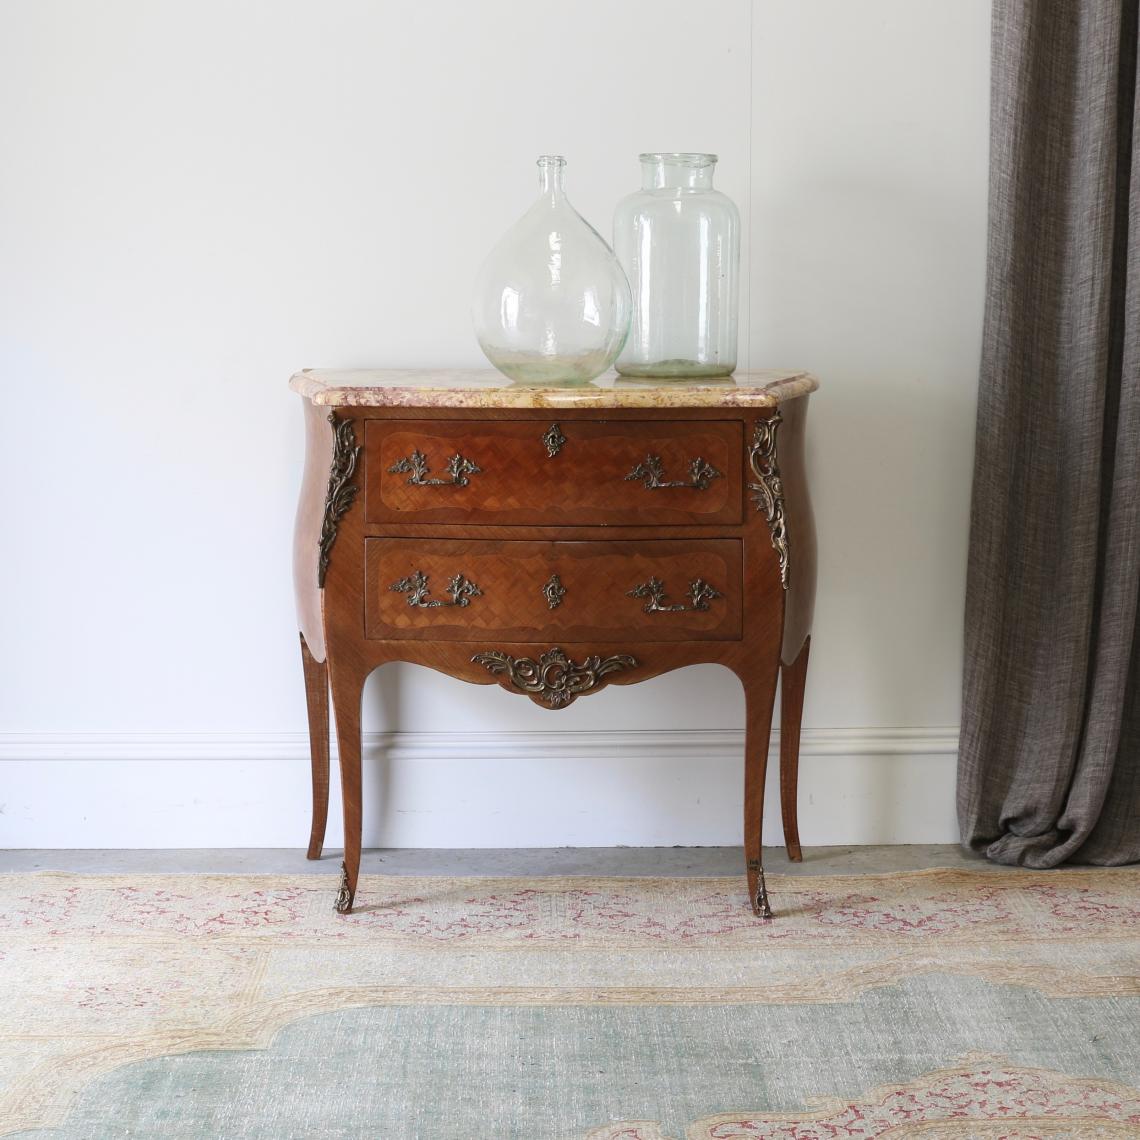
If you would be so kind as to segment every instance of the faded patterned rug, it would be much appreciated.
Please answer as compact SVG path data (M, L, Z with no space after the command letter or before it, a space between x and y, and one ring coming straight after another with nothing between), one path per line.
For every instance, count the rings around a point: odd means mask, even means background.
M0 1133L25 1140L378 1138L382 1140L820 1140L837 1137L1140 1138L1140 870L1053 873L949 871L816 878L771 876L777 919L753 919L738 878L364 878L353 915L333 913L334 881L310 876L94 876L48 873L0 876Z

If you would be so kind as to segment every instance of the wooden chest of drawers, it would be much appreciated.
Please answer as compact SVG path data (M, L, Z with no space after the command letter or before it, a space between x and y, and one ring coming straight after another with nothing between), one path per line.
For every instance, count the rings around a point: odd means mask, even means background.
M611 377L577 388L522 388L493 373L302 372L291 383L306 401L307 460L297 520L294 569L312 741L314 802L309 857L321 854L327 813L329 686L331 680L345 812L345 855L336 909L348 912L355 897L361 842L361 692L368 673L387 660L418 662L474 683L497 683L554 710L610 684L631 684L692 663L721 662L738 674L746 693L745 855L749 897L757 915L770 916L760 853L765 766L777 678L782 684L781 785L785 839L791 858L799 858L795 797L799 729L814 595L815 537L803 468L803 437L808 395L817 385L807 374L748 374L726 382L631 382Z

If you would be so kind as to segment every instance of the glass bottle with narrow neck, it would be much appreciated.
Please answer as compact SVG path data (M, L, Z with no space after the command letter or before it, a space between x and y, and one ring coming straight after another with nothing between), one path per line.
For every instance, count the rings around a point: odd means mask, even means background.
M616 365L621 374L645 377L714 377L731 375L737 363L740 219L735 203L712 186L717 155L698 153L646 153L641 155L642 189L619 202L614 217L614 249L629 279L632 297L631 330Z
M565 178L566 160L560 156L541 156L537 161L539 172L539 183L540 195L549 198L552 204L557 197L565 197Z
M533 384L576 383L592 380L612 366L628 331L630 306L629 288L619 263L604 239L580 216L567 200L564 182L566 161L560 156L539 157L539 198L493 249L477 275L472 308L473 322L480 347L494 366L517 382Z

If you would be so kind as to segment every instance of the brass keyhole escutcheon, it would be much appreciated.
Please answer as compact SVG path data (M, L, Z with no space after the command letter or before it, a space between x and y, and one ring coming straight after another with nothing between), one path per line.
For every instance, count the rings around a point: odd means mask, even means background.
M553 610L560 605L567 592L557 574L552 574L549 580L541 587L541 591L546 599L549 609Z
M558 455L562 447L568 442L559 425L556 421L550 427L541 439L547 450L548 457L552 458Z

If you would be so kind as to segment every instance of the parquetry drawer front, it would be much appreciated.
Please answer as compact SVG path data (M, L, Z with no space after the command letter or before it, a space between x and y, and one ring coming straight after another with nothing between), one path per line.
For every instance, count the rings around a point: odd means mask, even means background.
M740 523L743 515L742 469L745 449L740 421L654 422L559 421L554 415L549 421L367 421L365 435L366 471L365 517L368 522L494 523L532 525Z
M374 538L366 540L366 636L378 639L440 639L487 641L488 636L509 641L556 641L626 642L740 638L741 631L742 548L737 539L576 542L445 540Z

